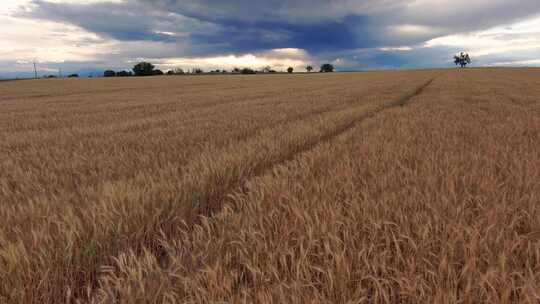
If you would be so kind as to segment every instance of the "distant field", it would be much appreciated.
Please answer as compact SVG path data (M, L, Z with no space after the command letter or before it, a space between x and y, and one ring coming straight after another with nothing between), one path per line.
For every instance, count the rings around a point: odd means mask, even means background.
M0 303L232 303L539 303L540 295L540 71L522 69L472 69L289 75L223 76L43 80L0 83Z

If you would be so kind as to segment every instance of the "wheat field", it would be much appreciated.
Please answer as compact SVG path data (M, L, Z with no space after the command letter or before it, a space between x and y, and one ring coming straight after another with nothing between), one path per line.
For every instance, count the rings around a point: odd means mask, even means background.
M0 303L540 303L540 77L539 69L466 69L287 75L161 77L102 79L58 79L0 82Z

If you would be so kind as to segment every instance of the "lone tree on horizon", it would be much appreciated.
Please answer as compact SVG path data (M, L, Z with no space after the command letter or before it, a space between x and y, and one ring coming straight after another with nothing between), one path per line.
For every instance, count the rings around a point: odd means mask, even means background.
M306 69L308 73L312 71L313 69L313 67L309 65L309 66L306 67Z
M146 62L140 62L133 67L133 71L136 77L137 76L147 76L154 75L154 70L155 66L150 63Z
M290 66L287 70L288 73L293 73L294 69L291 67Z
M333 72L334 70L334 66L328 63L324 64L323 64L320 69L320 72Z
M466 67L467 65L471 63L471 61L470 57L468 53L461 52L459 55L454 55L454 63L462 68Z

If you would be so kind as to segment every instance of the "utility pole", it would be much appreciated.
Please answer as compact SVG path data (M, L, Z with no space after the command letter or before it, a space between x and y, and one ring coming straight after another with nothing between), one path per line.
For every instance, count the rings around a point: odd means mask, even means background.
M34 69L35 79L39 78L38 77L37 72L35 58L33 62Z

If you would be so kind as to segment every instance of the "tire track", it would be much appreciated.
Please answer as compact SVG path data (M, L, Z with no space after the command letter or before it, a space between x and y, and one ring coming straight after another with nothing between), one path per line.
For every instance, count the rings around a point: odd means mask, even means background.
M437 77L435 76L422 85L418 87L412 92L411 93L404 96L400 99L395 102L390 104L389 107L401 106L405 106L412 99L417 96L422 94L426 88L432 84Z
M271 171L274 167L284 164L290 161L322 144L329 142L336 137L341 135L352 129L362 122L375 116L385 111L393 108L406 106L413 98L420 95L437 77L433 77L413 91L392 102L387 103L380 107L357 117L349 122L319 136L316 136L300 145L293 148L291 153L285 154L277 158L267 162L260 162L245 175L231 183L218 187L211 195L205 197L199 201L197 205L192 207L193 213L187 218L196 219L190 223L192 227L200 222L201 217L211 217L222 209L225 205L230 194L242 189L247 181L264 175ZM168 265L168 260L166 251L157 240L160 236L156 236L157 238L147 248L155 255L162 266Z
M200 200L187 208L193 213L185 215L186 223L182 226L189 230L201 223L202 218L212 217L223 209L229 201L230 194L245 190L245 186L248 181L266 174L276 167L291 161L312 150L322 144L330 142L335 138L353 129L366 120L374 117L385 111L398 107L406 106L414 97L421 95L424 90L435 80L435 76L412 91L394 101L386 103L377 108L355 117L348 122L318 136L314 136L303 143L292 148L290 153L283 154L276 158L265 161L259 162L247 172L239 177L235 180L225 184L221 184L217 183L213 184L213 191L208 195L203 194ZM161 242L160 238L168 238L177 231L170 229L169 224L162 220L161 225L156 223L159 228L160 234L156 234L147 236L145 244L141 244L145 250L155 256L160 266L166 268L169 264L168 252ZM165 213L158 217L164 219L172 218L172 216ZM209 179L214 182L219 181L210 177ZM134 252L143 252L140 250L134 250ZM213 174L219 175L220 171ZM260 151L261 154L266 151Z
M320 145L350 130L365 120L375 116L384 111L407 103L414 97L420 94L433 80L433 78L410 93L396 100L375 107L363 104L332 111L330 115L321 115L305 121L288 124L262 132L240 144L228 146L213 153L202 154L183 170L175 185L180 191L173 193L174 197L160 196L161 190L167 190L168 185L158 186L132 199L128 186L126 191L115 194L114 198L96 202L94 212L87 214L74 211L81 227L85 227L73 242L74 248L86 248L85 252L71 260L72 265L87 271L81 273L68 269L63 275L72 277L73 297L82 299L86 298L87 287L94 291L98 288L102 267L113 264L122 252L129 250L139 255L146 251L154 255L162 265L168 264L167 252L160 242L160 238L175 236L180 225L191 228L200 222L202 216L211 216L222 208L227 201L228 195L245 184L248 180L264 174L273 168L292 160ZM55 244L63 242L63 236L58 236L44 252L56 249ZM132 225L118 225L112 224L104 229L102 226L109 223L122 223L122 219L131 219ZM61 261L54 257L50 265L59 265ZM136 209L130 206L137 203L143 204Z
M271 163L262 163L253 169L252 174L244 179L238 181L238 186L230 188L224 193L220 193L203 204L207 206L206 210L202 210L201 215L207 216L211 216L216 210L220 210L223 205L222 203L218 204L212 203L218 201L222 202L232 191L233 189L241 187L247 180L261 176L270 171L274 167L293 160L299 155L307 152L313 149L317 146L329 142L334 138L352 129L362 122L366 120L374 117L382 112L393 108L406 106L414 97L421 95L426 88L432 84L436 77L433 77L410 93L405 95L397 100L386 104L379 108L359 116L355 119L348 123L335 129L330 132L324 134L316 140L310 141L297 147L293 153L286 155ZM216 204L216 208L210 208Z

